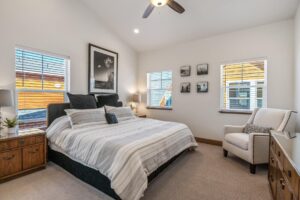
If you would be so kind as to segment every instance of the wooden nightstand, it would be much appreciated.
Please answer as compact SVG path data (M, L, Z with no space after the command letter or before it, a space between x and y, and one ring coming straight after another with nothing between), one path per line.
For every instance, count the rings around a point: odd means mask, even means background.
M20 131L16 134L10 134L6 136L1 136L0 139L0 183L10 179L23 174L32 172L36 170L41 169L46 167L46 136L44 131L37 129L30 129L32 130Z
M135 115L138 117L143 118L147 118L147 115L145 114L140 114L136 113Z

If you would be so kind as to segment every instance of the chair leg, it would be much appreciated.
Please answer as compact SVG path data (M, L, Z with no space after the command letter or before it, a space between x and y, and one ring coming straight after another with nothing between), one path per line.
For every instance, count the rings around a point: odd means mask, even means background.
M228 151L224 149L223 148L223 153L224 157L227 157L228 155Z
M254 164L250 164L250 172L251 174L255 174L256 172L256 165Z

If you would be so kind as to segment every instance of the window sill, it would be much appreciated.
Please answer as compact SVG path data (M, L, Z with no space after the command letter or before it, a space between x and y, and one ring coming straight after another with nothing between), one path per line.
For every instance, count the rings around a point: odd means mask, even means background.
M149 109L160 110L173 110L172 107L155 107L148 106L145 108Z
M245 111L237 110L220 110L219 113L228 114L242 114L251 115L252 113L252 111L243 110Z

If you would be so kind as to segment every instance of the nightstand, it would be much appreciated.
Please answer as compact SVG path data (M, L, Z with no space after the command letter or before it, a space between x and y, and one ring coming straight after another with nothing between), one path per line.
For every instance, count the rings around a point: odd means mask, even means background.
M32 172L36 170L46 168L46 137L45 132L39 129L31 129L24 131L20 131L16 134L9 134L5 136L0 136L0 183L10 179L23 174Z
M138 117L143 118L147 118L147 115L145 114L140 114L136 113L135 115Z

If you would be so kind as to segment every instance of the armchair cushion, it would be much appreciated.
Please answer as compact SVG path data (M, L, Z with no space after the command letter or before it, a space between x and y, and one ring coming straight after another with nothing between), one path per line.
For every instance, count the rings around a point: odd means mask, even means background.
M252 124L246 124L246 125L243 132L246 133L250 134L251 133L269 133L272 128L267 127L263 127Z
M242 133L245 127L246 126L239 126L225 125L224 128L224 133L225 135L229 133Z
M228 133L227 135L226 133L224 140L225 138L225 141L242 149L247 150L248 150L249 138L249 134L243 133Z
M290 114L289 113L287 110L283 110L268 108L260 108L256 113L252 123L258 126L267 127L271 127L276 130L279 128L282 123L284 119L286 114Z

